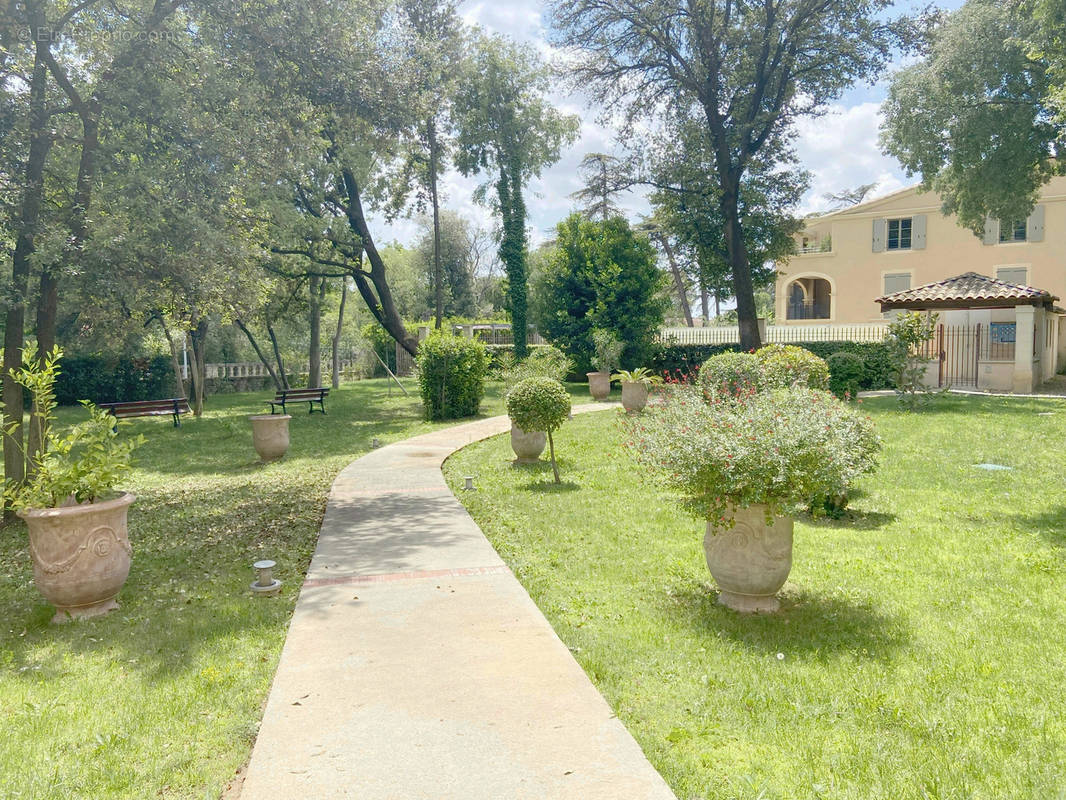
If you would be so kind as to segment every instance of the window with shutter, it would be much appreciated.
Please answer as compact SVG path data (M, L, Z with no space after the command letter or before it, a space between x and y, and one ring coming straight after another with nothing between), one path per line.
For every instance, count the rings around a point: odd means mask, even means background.
M1008 242L1025 242L1027 239L1028 226L1026 218L1018 220L1001 220L999 226L999 242L1003 243Z
M911 249L912 241L912 218L908 217L906 218L892 219L887 220L887 233L886 250L896 250Z
M893 293L911 288L911 273L892 273L883 275L883 294L888 295ZM901 313L898 309L881 314L886 319L893 319Z
M1013 285L1024 286L1028 285L1028 267L996 267L995 274L996 279Z
M911 288L911 273L895 273L893 274L885 274L883 278L883 294L886 295Z

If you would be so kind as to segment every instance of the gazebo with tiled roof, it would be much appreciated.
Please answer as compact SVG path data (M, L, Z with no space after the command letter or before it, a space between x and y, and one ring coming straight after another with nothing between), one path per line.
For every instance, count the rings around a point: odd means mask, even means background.
M1046 307L1050 309L1058 299L1045 290L1008 283L973 272L968 272L961 275L897 292L877 298L882 310L887 311L900 309L917 310L987 308L1008 308L1022 306Z
M951 374L982 389L1030 393L1057 368L1056 344L1061 313L1055 306L1056 297L1046 290L1009 283L970 271L954 277L899 291L877 298L883 312L899 310L934 312L948 312L949 318L957 312L969 321L964 326L939 325L935 346L939 354L939 381L943 384L946 364ZM933 374L936 359L928 366ZM985 321L973 322L974 315Z

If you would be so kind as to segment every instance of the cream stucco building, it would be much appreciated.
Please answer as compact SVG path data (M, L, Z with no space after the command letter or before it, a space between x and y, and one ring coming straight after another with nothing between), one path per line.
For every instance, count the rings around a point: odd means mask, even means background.
M1039 203L1029 219L1008 221L989 220L982 237L960 226L954 216L942 215L940 196L911 188L843 210L810 219L797 239L798 253L778 266L775 324L856 323L879 321L885 318L875 298L971 271L1010 283L1041 288L1060 298L1066 298L1066 177L1057 177L1045 186Z

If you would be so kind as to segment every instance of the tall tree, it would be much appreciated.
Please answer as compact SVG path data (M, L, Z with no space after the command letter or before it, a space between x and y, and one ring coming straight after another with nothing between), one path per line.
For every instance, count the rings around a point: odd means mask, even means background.
M427 283L435 300L442 300L441 310L447 317L474 317L477 313L473 283L474 276L473 251L474 245L467 221L455 212L444 210L437 221L427 219L427 228L415 251L416 260L429 278ZM436 274L439 269L441 278L438 282Z
M458 66L462 52L461 23L456 13L455 3L450 0L401 0L400 7L409 30L409 53L413 68L411 94L419 118L416 126L417 156L410 159L409 164L429 200L433 237L432 253L435 327L440 329L445 310L445 300L439 186L439 180L445 169L449 150L450 106L457 78L462 73Z
M722 191L714 165L715 156L703 126L697 122L678 120L673 122L674 138L659 142L648 154L646 181L655 188L650 198L661 226L675 236L687 262L695 267L695 278L701 289L701 305L705 323L709 315L708 293L715 299L715 317L719 316L721 301L729 299L733 275L721 202ZM743 240L753 287L756 292L772 285L776 276L774 263L794 251L793 235L803 223L791 213L809 184L809 173L799 168L792 150L776 139L765 145L759 156L751 160L739 187L738 210L743 220Z
M534 51L517 45L499 36L480 36L474 42L456 100L458 135L456 165L465 176L490 171L495 189L495 207L501 219L500 258L504 265L508 282L508 296L516 356L524 358L527 348L527 250L525 188L529 180L559 159L561 147L577 138L577 117L560 115L546 100L549 74ZM488 185L482 185L477 196L487 198Z
M571 198L580 204L581 209L588 218L605 221L611 217L620 214L620 209L614 199L620 192L619 183L627 180L623 173L621 160L614 156L602 153L589 153L583 159L578 168L578 176L584 183L583 188L571 194Z
M798 117L818 113L856 81L876 79L887 65L904 26L884 19L891 0L767 0L755 4L730 0L654 0L620 3L609 0L552 0L551 11L558 42L576 53L570 63L574 82L611 110L624 109L627 122L662 113L664 106L679 108L684 117L698 118L706 133L719 189L718 205L739 317L742 348L759 346L751 259L746 247L741 202L743 178L769 142L786 143L794 133L793 123Z
M908 174L921 174L923 187L941 193L945 212L957 214L961 223L980 235L988 218L1010 219L1027 217L1033 209L1041 187L1056 172L1066 168L1061 158L1066 154L1066 108L1057 100L1066 83L1065 60L1056 59L1055 41L1062 42L1062 35L1043 28L1049 21L1055 25L1054 5L1061 9L1061 2L1024 3L972 0L945 18L933 34L924 59L894 74L884 107L883 148L898 159Z
M557 225L557 239L549 252L543 273L538 277L536 315L540 332L573 358L580 373L588 369L593 351L592 330L600 328L612 331L625 346L621 364L631 369L646 365L654 337L662 325L666 303L662 291L665 275L657 268L655 251L646 237L635 232L624 218L614 217L602 222L589 220L578 214L573 214Z

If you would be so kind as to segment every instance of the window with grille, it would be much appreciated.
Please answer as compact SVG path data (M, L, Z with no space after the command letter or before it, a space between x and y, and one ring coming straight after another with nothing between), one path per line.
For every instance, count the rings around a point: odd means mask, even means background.
M907 218L891 219L887 220L887 244L886 246L888 250L897 250L910 249L912 242L912 218Z
M1027 239L1028 230L1027 220L1023 219L1019 220L1001 220L1000 225L999 240L1001 243L1006 242L1025 242Z

